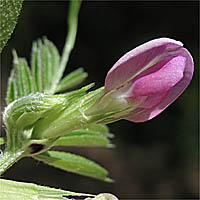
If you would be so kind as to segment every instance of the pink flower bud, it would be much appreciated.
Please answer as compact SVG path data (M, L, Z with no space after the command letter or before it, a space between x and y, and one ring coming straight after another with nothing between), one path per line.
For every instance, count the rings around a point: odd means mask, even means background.
M181 94L186 88L192 79L194 66L192 57L188 51L184 48L182 43L168 38L161 38L152 40L142 45L141 45L127 53L115 63L108 73L105 82L105 96L109 93L116 98L125 99L131 105L133 105L133 109L125 118L128 120L136 122L143 122L152 119L160 113L181 95Z

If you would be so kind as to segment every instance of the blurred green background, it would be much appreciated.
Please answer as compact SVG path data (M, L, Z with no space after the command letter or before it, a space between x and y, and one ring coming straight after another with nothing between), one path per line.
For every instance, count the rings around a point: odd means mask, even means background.
M199 51L198 47L199 41L199 14L199 3L186 1L169 2L131 1L124 2L114 1L101 1L97 2L87 1L82 4L79 19L79 26L76 44L66 70L66 74L79 67L84 67L90 76L85 83L96 82L95 88L102 86L107 72L118 59L126 52L141 44L154 38L167 37L182 41L194 57L195 67L194 77L189 87L174 104L153 120L143 123L132 123L124 120L109 125L111 132L116 135L112 142L117 145L115 149L93 148L65 148L66 151L74 152L94 160L101 164L110 171L110 175L116 182L111 184L69 173L54 168L28 158L22 160L4 174L4 178L37 183L73 191L92 193L108 192L113 193L122 199L147 198L199 198L198 143L198 105L198 73L199 65L198 61ZM66 22L69 2L65 1L25 1L19 22L11 39L3 51L1 59L1 109L4 107L7 81L12 65L11 49L15 48L20 56L30 58L31 45L33 41L45 35L54 42L61 53L64 44L67 28ZM0 134L4 134L2 129Z

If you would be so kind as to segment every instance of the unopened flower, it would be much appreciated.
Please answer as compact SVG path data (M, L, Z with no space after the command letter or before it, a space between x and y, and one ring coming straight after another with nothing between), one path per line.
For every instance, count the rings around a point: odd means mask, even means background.
M19 139L23 138L26 140L32 140L32 143L27 143L38 147L34 144L45 145L47 149L57 138L69 132L77 129L84 128L94 123L107 124L121 119L125 119L136 122L141 122L149 120L156 116L160 113L176 99L186 88L192 79L194 64L190 54L183 46L181 42L166 38L161 38L150 41L132 50L119 59L116 63L110 70L107 75L105 82L105 86L94 91L87 93L87 90L91 88L92 84L75 91L69 93L57 95L47 95L39 93L33 94L17 99L6 108L3 116L6 127L7 125L8 135L12 136L9 132L10 129L15 128L19 129Z
M192 57L188 51L184 48L182 43L169 38L160 38L148 42L130 51L118 60L108 73L105 82L105 92L104 97L107 99L112 99L112 104L116 104L116 102L123 102L123 105L127 104L133 108L129 111L123 118L136 122L141 122L149 120L153 118L159 114L181 95L181 94L186 88L192 79L194 66Z

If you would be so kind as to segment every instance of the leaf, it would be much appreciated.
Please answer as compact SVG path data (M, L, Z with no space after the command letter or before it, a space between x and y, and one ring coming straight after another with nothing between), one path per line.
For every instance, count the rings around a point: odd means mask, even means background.
M78 129L80 130L75 130L66 134L58 139L54 144L54 146L73 146L92 147L96 146L101 147L114 147L114 145L110 143L110 142L109 138L113 138L113 134L109 133L109 130L107 126L106 125L98 124L92 124L86 128Z
M41 77L42 79L41 72L42 74L41 69L41 57L37 54L41 54L38 51L37 43L35 41L32 46L31 59L31 68L34 81L36 87L36 91L42 91L42 88L41 83L42 85Z
M101 124L93 124L89 126L85 129L88 130L95 131L100 133L105 136L109 138L113 138L115 136L113 134L109 133L109 129L107 125Z
M87 176L102 180L107 182L111 182L111 179L107 177L108 171L103 168L99 165L94 162L87 159L83 157L69 153L56 151L48 151L35 156L33 157L36 159L42 161L47 164L64 170L78 174Z
M34 200L38 199L43 200L71 200L73 199L80 200L84 198L90 197L94 197L94 195L79 193L67 191L59 189L52 188L44 186L40 186L32 183L28 183L13 181L4 179L0 179L0 199L5 200Z
M15 72L14 69L12 69L11 74L8 81L7 95L6 99L7 103L7 105L16 99L17 99L18 93L17 94L17 89L14 76Z
M1 0L0 3L0 54L2 50L13 32L15 27L17 23L17 19L20 13L22 6L23 0Z
M0 137L0 145L2 145L6 143L6 137Z
M87 73L83 71L83 68L80 68L72 72L63 78L60 82L56 89L56 92L59 92L64 91L68 89L72 88L83 82L88 75Z
M79 129L71 132L61 137L55 142L54 146L86 146L95 147L93 146L106 147L111 147L114 145L110 144L110 143L109 139L102 135L101 133L93 131L83 129Z
M13 51L13 55L14 59L13 60L14 68L11 73L9 80L7 92L7 104L11 103L11 102L20 97L25 96L33 92L34 90L34 86L32 82L32 77L27 63L25 59L23 58L18 58L16 51Z
M47 94L54 94L56 90L58 84L61 78L67 62L69 57L69 55L74 46L77 29L78 21L78 15L81 3L81 1L71 1L70 4L68 23L69 27L68 35L64 49L61 62L59 53L55 45L44 37L44 38L33 43L31 57L31 73L27 63L24 58L18 58L16 52L13 53L14 57L14 68L11 73L9 80L7 92L7 102L8 104L20 97L25 96L31 93L35 92L39 92ZM79 69L65 78L59 87L62 87L58 90L62 90L74 86L79 83L83 81L88 74Z
M34 80L36 87L36 91L41 92L43 92L47 94L52 94L54 93L55 83L57 83L57 75L59 68L60 57L57 49L54 44L45 38L43 38L43 41L39 40L38 41L33 43L32 49L31 60L31 67Z
M39 40L33 44L32 51L32 58L31 62L32 66L32 75L28 66L27 61L23 58L18 58L16 51L13 51L13 58L14 56L13 62L14 68L11 73L8 84L7 95L7 104L11 103L11 102L20 97L29 95L30 93L37 92L42 92L47 94L51 94L52 88L54 85L56 80L55 77L56 71L58 70L60 57L57 49L53 43L44 38L43 43Z
M54 94L56 90L64 71L69 58L69 56L74 46L77 31L78 23L78 15L80 8L81 4L81 0L71 1L70 2L68 21L68 33L63 51L62 55L61 60L57 49L51 42L44 38L43 41L39 40L33 44L32 52L31 65L32 71L36 86L36 91L43 92L50 94ZM65 85L66 81L62 82L62 87ZM87 75L83 74L81 78L82 79ZM74 85L76 83L69 83ZM80 79L75 81L81 81Z

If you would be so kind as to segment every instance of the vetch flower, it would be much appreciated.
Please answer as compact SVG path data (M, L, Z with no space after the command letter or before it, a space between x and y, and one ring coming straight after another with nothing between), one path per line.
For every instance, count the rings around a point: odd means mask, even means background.
M136 122L141 122L149 120L156 116L160 113L176 99L185 89L191 81L194 67L192 58L190 54L183 46L181 42L166 38L161 38L150 41L132 50L119 59L116 63L110 70L107 75L105 82L105 87L86 93L93 85L93 83L80 89L65 94L53 95L48 95L40 93L33 94L17 99L6 107L3 117L5 125L8 127L8 136L13 137L13 134L9 134L9 130L15 128L19 129L17 133L19 139L24 138L24 142L31 140L28 144L30 147L33 143L37 147L42 144L44 148L49 148L54 141L60 137L74 130L87 127L96 123L105 124L122 119L125 119Z
M103 99L112 99L112 103L111 107L118 102L124 105L126 104L131 106L131 110L122 117L126 119L135 122L143 122L152 119L165 109L180 96L182 92L186 89L192 78L194 66L192 57L187 49L183 48L183 43L167 38L161 38L152 40L142 45L141 45L127 53L117 61L108 73L105 82L105 91Z

